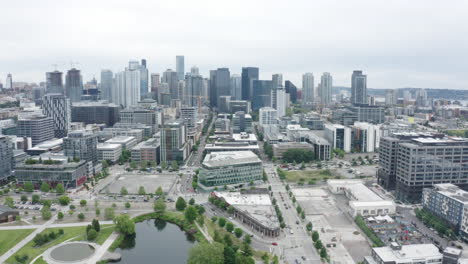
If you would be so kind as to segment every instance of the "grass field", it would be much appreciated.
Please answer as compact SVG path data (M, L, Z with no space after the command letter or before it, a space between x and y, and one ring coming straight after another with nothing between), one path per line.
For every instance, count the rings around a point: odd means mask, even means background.
M49 248L71 239L74 241L85 240L86 226L80 226L78 227L50 228L46 229L41 233L48 233L52 231L56 232L60 229L64 229L64 234L56 239L48 243L35 248L33 240L28 243L15 254L18 255L28 255L30 261L44 252ZM95 243L102 244L112 232L113 228L105 228L112 225L103 225ZM11 256L6 262L12 264L16 263L14 256Z
M0 255L2 255L27 236L35 230L33 229L18 229L14 230L4 230L0 231Z
M42 257L38 258L34 263L35 264L46 264L48 263L44 261Z
M286 175L286 180L290 182L298 182L302 180L306 183L310 181L310 180L314 180L317 181L333 177L333 173L329 170L300 170L298 171L285 171Z

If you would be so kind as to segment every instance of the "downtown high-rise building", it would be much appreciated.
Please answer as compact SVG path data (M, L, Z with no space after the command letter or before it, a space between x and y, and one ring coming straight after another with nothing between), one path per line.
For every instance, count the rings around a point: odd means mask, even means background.
M282 74L273 74L272 77L272 82L271 97L271 101L270 106L276 109L277 101L277 90L283 88L283 78Z
M101 69L101 78L100 89L101 95L100 93L100 98L107 101L112 102L112 98L113 78L113 73L112 71L107 69L103 69L102 71Z
M221 96L230 96L230 72L228 68L217 68L219 69L210 71L210 105L213 106L218 106L219 100Z
M313 73L304 73L302 76L302 93L303 95L302 100L304 104L311 104L313 103L315 99L314 86L314 77Z
M232 75L231 76L231 83L230 85L231 95L234 100L241 100L242 98L242 79L240 75L238 74L234 74Z
M199 75L199 68L196 66L192 66L190 70L190 73L193 75Z
M170 69L167 69L163 74L162 81L160 82L165 83L168 85L170 96L171 94L171 100L174 100L179 99L178 96L178 77L177 72L174 71Z
M185 68L184 57L183 55L180 55L176 56L176 69L178 80L184 80Z
M141 79L139 66L138 61L130 61L128 66L124 71L116 73L114 80L113 102L125 108L138 104L136 103L140 100L141 84Z
M183 162L187 158L188 154L187 133L187 128L185 122L180 119L165 124L161 130L161 135L160 152L161 162L165 162L169 163L173 161Z
M297 101L297 88L291 81L287 80L286 79L285 84L286 93L288 93L290 97L290 99L292 103L296 103Z
M141 65L139 66L140 74L140 97L143 98L148 94L149 84L149 73L147 68L146 59L142 59L141 61Z
M359 105L360 104L368 104L367 97L367 76L363 75L362 71L358 70L354 70L351 79L351 103Z
M5 81L5 85L4 88L7 89L13 89L13 83L12 74L10 73L8 73Z
M320 100L321 104L326 106L330 104L332 99L332 93L333 79L330 73L326 72L324 72L321 77L320 90Z
M253 80L252 85L253 83L252 111L253 110L255 111L263 107L270 107L271 105L271 99L272 81L270 80Z
M242 75L242 100L247 100L251 101L252 100L253 86L253 80L258 80L259 78L259 68L255 67L243 67L241 77Z
M65 91L66 95L70 100L72 103L81 101L81 97L83 93L83 87L82 76L80 70L73 68L67 72L66 76Z
M62 72L56 70L56 71L46 73L46 93L59 93L64 95L65 93L63 83Z
M385 93L385 104L388 105L396 105L398 101L398 90L394 89L387 89Z
M32 115L25 117L19 118L17 122L17 130L16 135L19 137L30 137L32 142L32 146L34 146L45 141L50 140L54 138L54 127L53 118L42 115Z
M190 73L185 76L185 90L184 99L183 101L185 105L193 107L200 107L202 106L203 88L203 78L200 74Z
M66 137L70 129L71 117L71 104L69 98L68 98L61 94L46 94L43 98L43 114L48 117L52 118L53 122L53 126L54 134L55 138L61 138Z
M6 137L2 135L0 135L0 182L4 182L11 175L12 171L12 165L14 160L13 155L13 148L9 138Z

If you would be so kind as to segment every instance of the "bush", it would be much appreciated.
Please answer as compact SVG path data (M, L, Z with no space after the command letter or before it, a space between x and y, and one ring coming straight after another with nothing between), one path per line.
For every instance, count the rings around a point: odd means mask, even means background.
M87 240L89 241L93 241L97 238L98 234L99 233L95 232L97 231L91 228L87 233Z
M80 206L84 207L85 206L87 205L87 201L85 200L81 200L80 202Z
M115 213L114 208L105 208L105 211L104 216L106 220L113 220L115 215Z
M60 205L65 206L69 204L70 203L70 199L69 197L64 195L65 196L60 196L58 199L59 204L62 204Z
M81 219L81 221L85 219L85 215L83 213L79 213L77 216L80 221Z
M220 217L218 220L218 224L220 227L224 227L226 224L226 219L224 217Z

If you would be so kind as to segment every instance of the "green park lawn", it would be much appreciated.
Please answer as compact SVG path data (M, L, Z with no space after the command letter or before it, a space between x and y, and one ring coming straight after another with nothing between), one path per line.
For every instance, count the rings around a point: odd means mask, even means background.
M46 264L48 263L44 261L42 257L38 258L34 263L35 264Z
M32 240L28 243L15 254L18 255L28 255L30 261L47 250L49 248L59 244L65 241L70 240L74 241L85 240L86 226L77 226L75 227L49 228L45 230L40 234L48 233L52 231L57 233L59 229L63 229L65 233L54 240L41 246L35 247ZM106 228L114 225L103 225L95 242L101 244L109 237L112 232L114 227ZM16 263L14 255L8 259L6 263ZM37 261L36 261L36 263L42 263Z
M0 231L0 255L2 255L34 231L34 229L16 229L14 230L4 230Z
M330 178L334 175L333 174L330 170L301 170L297 171L285 171L286 175L286 180L289 182L297 182L301 181L302 178L305 183L306 183L312 180L318 181L323 179L326 178Z

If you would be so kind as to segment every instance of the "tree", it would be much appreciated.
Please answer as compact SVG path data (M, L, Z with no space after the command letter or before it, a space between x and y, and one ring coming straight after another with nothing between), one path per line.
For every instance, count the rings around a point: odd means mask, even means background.
M58 183L55 189L58 194L64 194L65 192L65 190L63 184L59 183L59 185Z
M321 249L323 246L322 242L320 241L322 240L317 240L314 244L315 248L317 249Z
M42 182L41 187L40 185L40 190L43 192L48 192L50 191L50 187L48 183L46 182Z
M178 197L177 201L176 202L176 209L179 211L184 211L184 210L186 207L186 202L182 197Z
M80 202L80 206L84 207L85 206L87 205L87 201L85 200L81 200Z
M128 195L128 192L126 188L124 187L122 187L120 191L120 194L123 195Z
M235 264L236 259L236 255L234 250L230 247L229 246L225 246L224 249L224 264Z
M262 179L264 182L268 181L268 177L266 172L264 171L266 170L263 170Z
M116 225L116 230L125 235L131 235L135 233L135 224L131 218L127 215L119 215L114 218L114 222Z
M301 213L301 219L305 219L305 213L303 210Z
M59 220L61 220L65 217L64 216L63 212L59 212L57 216Z
M60 205L65 206L69 204L70 202L70 198L68 196L62 195L64 196L60 196L58 199L59 204L62 204Z
M240 238L242 236L243 232L241 228L235 228L234 231L235 236L238 238Z
M94 241L97 237L98 235L97 231L91 228L87 233L87 240L90 241Z
M155 192L156 195L160 196L164 195L164 193L161 186L159 186Z
M316 231L315 230L312 234L312 238L313 242L314 242L318 241L319 237L319 233Z
M162 161L161 163L161 167L163 170L167 169L167 162L166 161Z
M177 169L178 171L179 167L177 161L173 160L171 164L172 170L176 171Z
M130 167L133 169L136 169L138 166L136 162L135 161L131 161L130 163Z
M34 186L32 182L26 182L24 185L24 190L27 192L33 192L34 190Z
M7 207L13 208L14 206L14 201L12 197L6 197L4 203L4 205L9 206Z
M250 243L249 243L243 242L245 243L242 243L241 249L244 256L252 256L253 254L252 250L250 246Z
M28 201L28 197L25 195L21 195L21 198L20 198L22 202L27 202Z
M185 210L185 211L184 215L186 220L190 223L193 223L197 216L198 212L195 207L191 206L188 206Z
M146 193L145 188L142 186L140 186L138 192L139 195L145 195Z
M325 259L326 257L327 259L327 253L325 248L323 246L320 250L320 257Z
M105 208L104 216L106 220L112 220L114 218L115 214L114 208Z
M43 220L49 220L52 216L52 214L49 207L45 206L41 209L41 215Z
M233 242L230 235L226 233L224 236L223 241L224 245L228 247L231 247L233 244Z
M95 211L96 216L99 216L100 214L100 209L98 208L96 208Z
M228 214L231 214L231 216L234 212L234 207L233 206L229 206L227 209Z
M165 212L166 206L165 202L163 198L160 198L156 200L153 207L155 212L160 213L158 214L163 214Z
M71 210L75 210L76 208L76 206L72 204L72 205L69 206L70 211Z
M226 219L224 217L220 217L218 220L218 224L220 227L224 227L226 223Z
M100 232L101 228L100 230L100 224L98 220L97 219L93 219L92 222L93 229L97 231L95 232Z
M215 242L211 244L210 243L202 242L191 248L189 253L189 257L187 263L190 264L224 264L224 247L222 244Z
M307 222L309 223L306 225L306 227L308 231L312 231L313 226L311 222Z
M229 222L227 224L226 222L226 227L225 227L227 231L231 233L234 229L234 227L233 223Z
M314 154L312 151L303 149L290 149L283 153L283 160L289 163L298 162L310 162L314 160Z
M249 244L250 246L251 242L251 237L249 235L245 235L247 236L244 236L244 243Z
M192 197L189 201L189 205L194 205L195 203L194 197L193 199Z
M125 208L128 209L131 207L131 204L128 202L125 203Z
M81 219L81 221L85 219L85 215L83 213L79 213L77 216L80 221Z

